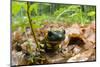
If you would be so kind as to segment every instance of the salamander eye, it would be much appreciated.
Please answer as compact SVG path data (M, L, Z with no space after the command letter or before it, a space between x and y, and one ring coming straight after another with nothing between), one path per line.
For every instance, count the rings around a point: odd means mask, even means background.
M48 36L51 36L53 34L52 31L48 31Z

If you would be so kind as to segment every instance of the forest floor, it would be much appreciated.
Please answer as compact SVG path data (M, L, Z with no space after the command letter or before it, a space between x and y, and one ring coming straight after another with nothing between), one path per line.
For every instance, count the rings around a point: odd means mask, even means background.
M22 32L20 28L19 27L16 31L12 32L12 52L11 50L12 54L12 65L29 65L34 64L32 65L37 64L44 64L61 63L75 62L90 61L95 61L96 59L96 28L94 20L93 22L90 23L92 24L83 25L79 24L75 23L77 24L68 25L64 23L45 23L43 27L38 29L34 30L39 46L37 46L32 34L32 32L28 26L25 31L26 32ZM60 42L59 45L59 50L57 50L53 52L45 52L45 48L44 50L45 45L42 43L41 43L47 36L48 31L52 29L61 30L63 30L61 29L65 30L65 39Z

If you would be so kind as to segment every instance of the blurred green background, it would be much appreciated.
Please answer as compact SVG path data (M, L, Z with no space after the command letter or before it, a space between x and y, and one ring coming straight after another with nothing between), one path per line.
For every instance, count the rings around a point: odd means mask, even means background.
M59 23L61 22L69 24L77 23L81 24L85 25L83 24L88 24L92 22L90 21L94 21L96 16L96 6L88 5L78 5L66 4L50 3L42 3L34 2L30 2L30 6L29 10L31 17L33 25L34 28L38 28L42 27L45 22L55 23ZM29 25L27 14L27 2L22 2L12 1L12 7L11 5L12 9L12 31L14 31L17 27L21 27L23 30L26 26L30 26Z

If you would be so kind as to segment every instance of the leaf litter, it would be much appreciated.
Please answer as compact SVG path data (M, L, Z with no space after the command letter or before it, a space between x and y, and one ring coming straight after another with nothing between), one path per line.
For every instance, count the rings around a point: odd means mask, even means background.
M91 24L85 25L75 24L69 25L61 23L45 23L43 27L41 28L35 29L36 37L40 46L40 50L37 50L37 44L36 46L35 41L33 37L32 36L31 30L30 27L26 27L25 32L22 32L20 28L20 27L16 30L13 32L12 33L12 65L23 65L40 64L49 64L53 63L72 62L91 61L95 61L96 59L96 39L95 41L96 37L95 38L96 34L96 31L95 22L94 20ZM53 30L63 30L61 29L65 30L65 39L60 42L59 41L58 50L54 50L54 52L47 52L45 51L45 43L46 39L45 39L48 35L48 31ZM51 44L55 43L49 43L47 40L47 43ZM46 48L48 48L49 50L50 45L47 47Z

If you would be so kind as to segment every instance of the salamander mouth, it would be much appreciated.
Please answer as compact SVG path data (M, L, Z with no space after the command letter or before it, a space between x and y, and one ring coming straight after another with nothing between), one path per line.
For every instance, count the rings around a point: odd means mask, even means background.
M60 41L48 41L46 42L52 45L56 45L62 42Z

